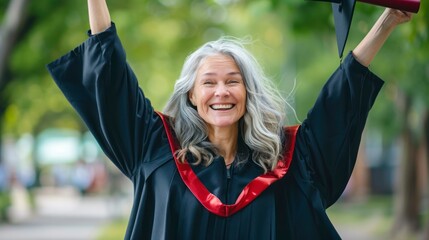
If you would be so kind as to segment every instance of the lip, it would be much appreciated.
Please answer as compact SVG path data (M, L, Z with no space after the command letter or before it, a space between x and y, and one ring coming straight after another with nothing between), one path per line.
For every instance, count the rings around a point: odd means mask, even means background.
M235 106L235 104L229 103L214 103L216 104L211 104L210 107L212 110L219 111L225 111L233 109Z

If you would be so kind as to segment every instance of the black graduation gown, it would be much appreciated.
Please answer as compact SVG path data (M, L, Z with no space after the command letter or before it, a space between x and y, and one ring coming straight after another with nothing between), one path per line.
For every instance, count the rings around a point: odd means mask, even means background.
M383 83L384 82L359 63L349 54L324 86L316 102L296 134L296 141L290 166L285 175L262 191L247 205L228 217L224 217L207 210L186 185L179 172L172 154L163 121L139 87L135 75L127 63L125 53L113 25L106 31L90 37L75 49L46 66L60 89L85 122L107 156L132 181L134 188L134 200L125 239L256 239L341 239L324 211L339 198L345 187L351 174L356 158L361 136L368 113ZM192 171L203 186L224 204L233 204L246 186L263 173L253 161L248 161L242 166L227 170L222 159L218 158L210 165L192 167Z

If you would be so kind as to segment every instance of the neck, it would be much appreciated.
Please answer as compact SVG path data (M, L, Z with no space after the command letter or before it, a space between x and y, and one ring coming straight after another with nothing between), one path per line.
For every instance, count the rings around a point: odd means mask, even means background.
M226 165L230 165L234 160L237 151L238 131L238 127L232 127L232 128L210 129L209 134L209 139L212 144L219 150L220 155L224 158L225 162Z

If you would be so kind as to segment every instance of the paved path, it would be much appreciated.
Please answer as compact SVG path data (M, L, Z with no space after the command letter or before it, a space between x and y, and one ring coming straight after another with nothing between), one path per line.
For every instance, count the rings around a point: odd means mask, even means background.
M15 213L16 219L11 223L5 224L0 222L0 240L95 240L104 224L111 220L113 215L112 209L116 211L116 216L124 216L129 213L130 201L122 200L114 203L110 202L105 198L98 196L93 196L81 197L75 191L68 189L59 189L53 190L45 189L36 193L36 210L29 216L25 201L26 197L23 191L14 192L15 206L21 210ZM350 226L342 224L336 225L337 229L344 240L377 240L381 238L375 237L368 232L372 225L377 225L371 221L367 221L357 226Z
M68 191L57 191L39 192L36 196L36 209L32 214L18 213L16 219L11 223L5 224L0 222L0 240L95 240L102 226L110 220L109 203L105 198L94 196L82 197L75 193Z

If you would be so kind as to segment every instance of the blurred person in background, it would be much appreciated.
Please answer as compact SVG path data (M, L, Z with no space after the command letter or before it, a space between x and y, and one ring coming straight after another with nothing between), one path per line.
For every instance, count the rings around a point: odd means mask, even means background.
M4 192L8 190L9 188L10 181L9 180L9 172L4 164L0 162L0 192Z
M366 118L384 82L367 68L390 34L399 24L410 20L411 14L387 8L361 43L345 58L326 83L304 122L300 126L284 127L285 103L273 87L254 58L239 41L224 37L216 41L206 43L187 58L171 97L162 113L155 111L139 86L136 78L128 63L114 24L111 20L105 0L88 0L90 27L89 38L75 49L48 65L48 69L61 90L85 122L108 157L134 183L134 199L125 239L341 239L324 211L337 200L343 191L352 172Z
M72 178L72 183L74 187L78 190L81 195L83 195L87 194L90 187L94 180L94 174L92 169L90 165L88 165L84 160L81 160L77 161L76 165L73 169Z

